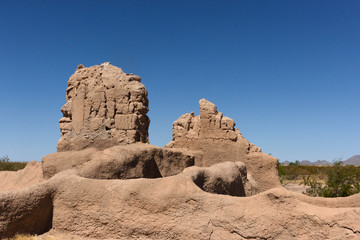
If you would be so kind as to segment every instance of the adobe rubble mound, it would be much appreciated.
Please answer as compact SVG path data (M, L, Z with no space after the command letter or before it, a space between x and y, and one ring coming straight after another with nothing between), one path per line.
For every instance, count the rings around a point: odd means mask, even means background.
M196 166L205 167L209 167L215 164L227 161L237 162L240 161L245 163L248 173L248 178L252 181L253 189L256 193L280 186L280 184L277 173L277 158L271 156L261 152L262 149L251 143L243 137L239 129L235 128L235 122L230 118L224 117L222 113L218 111L216 105L205 99L199 100L200 114L196 117L193 112L185 114L173 123L173 132L172 141L165 146L165 148L184 149L190 150L194 153Z
M148 106L147 91L142 83L139 76L124 73L122 69L114 66L109 63L105 63L87 68L80 64L74 74L70 77L66 91L66 103L61 109L63 116L59 121L60 125L61 137L57 145L57 152L76 150L82 150L86 148L93 147L101 150L119 144L126 144L139 142L148 143L148 129L150 121L147 116Z
M13 237L16 233L41 234L49 230L65 234L75 235L83 239L210 239L320 239L359 239L360 235L360 194L344 198L328 199L311 197L291 192L282 188L275 188L248 198L238 197L242 192L233 191L232 184L238 181L236 175L224 175L223 170L243 172L241 163L220 163L217 168L192 168L188 171L166 178L147 179L107 180L91 179L80 177L76 169L68 169L46 181L23 190L0 192L0 237ZM219 184L228 186L227 190L235 197L219 194ZM205 178L199 179L205 173ZM200 184L204 189L199 188Z

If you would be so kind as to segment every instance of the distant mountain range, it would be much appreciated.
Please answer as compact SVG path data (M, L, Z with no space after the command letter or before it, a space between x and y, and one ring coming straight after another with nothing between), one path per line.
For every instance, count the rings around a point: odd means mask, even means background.
M306 160L302 160L304 161L300 161L300 165L304 165L313 166L315 165L320 166L326 166L334 164L325 160L318 160L314 162L313 162ZM344 161L342 161L343 163L343 165L351 165L360 166L360 155L355 155ZM283 161L285 162L280 162L284 165L288 165L291 163L288 161Z
M345 161L344 160L344 165L353 165L360 166L360 155L357 155L353 156Z

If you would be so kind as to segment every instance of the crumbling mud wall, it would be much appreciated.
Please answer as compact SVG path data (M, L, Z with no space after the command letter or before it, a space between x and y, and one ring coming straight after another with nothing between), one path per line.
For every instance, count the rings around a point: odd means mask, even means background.
M119 144L126 144L139 142L148 143L148 129L150 121L147 116L148 106L147 91L142 83L139 76L124 73L121 68L116 67L109 63L105 63L87 68L80 64L74 74L70 77L66 91L66 103L61 109L63 116L59 121L60 125L61 137L57 145L57 151L82 150L86 148L93 147L101 150Z
M183 115L173 123L173 132L172 141L165 146L167 148L173 148L186 149L194 152L195 158L195 165L202 167L209 167L220 162L231 161L235 162L240 161L245 163L248 173L249 180L253 180L253 186L260 192L276 187L280 186L280 182L277 173L277 158L271 156L261 152L261 149L244 138L238 128L235 129L235 122L230 118L224 117L222 113L218 111L216 105L205 99L199 100L200 115L196 116L192 113L188 113Z

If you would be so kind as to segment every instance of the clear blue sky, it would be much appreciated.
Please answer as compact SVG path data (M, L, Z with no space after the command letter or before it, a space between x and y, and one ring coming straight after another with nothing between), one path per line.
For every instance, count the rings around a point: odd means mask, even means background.
M148 1L14 1L1 1L0 16L0 79L1 83L0 106L0 156L8 155L12 161L41 160L42 156L56 151L56 143L60 136L58 121L62 116L60 110L65 101L66 82L79 63L89 67L107 61L122 68L125 72L139 75L149 92L150 110L150 143L161 147L170 141L172 124L180 115L193 111L198 114L198 99L205 98L215 103L224 115L233 118L241 132L247 139L283 161L308 160L314 161L320 159L331 161L339 157L346 159L360 152L360 1L287 1L192 1Z

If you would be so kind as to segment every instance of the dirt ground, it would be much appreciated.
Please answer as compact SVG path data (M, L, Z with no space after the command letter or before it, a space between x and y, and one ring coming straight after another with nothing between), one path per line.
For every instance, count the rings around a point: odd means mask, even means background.
M304 185L302 180L283 180L283 181L282 185L288 190L298 193L304 193L308 187Z

